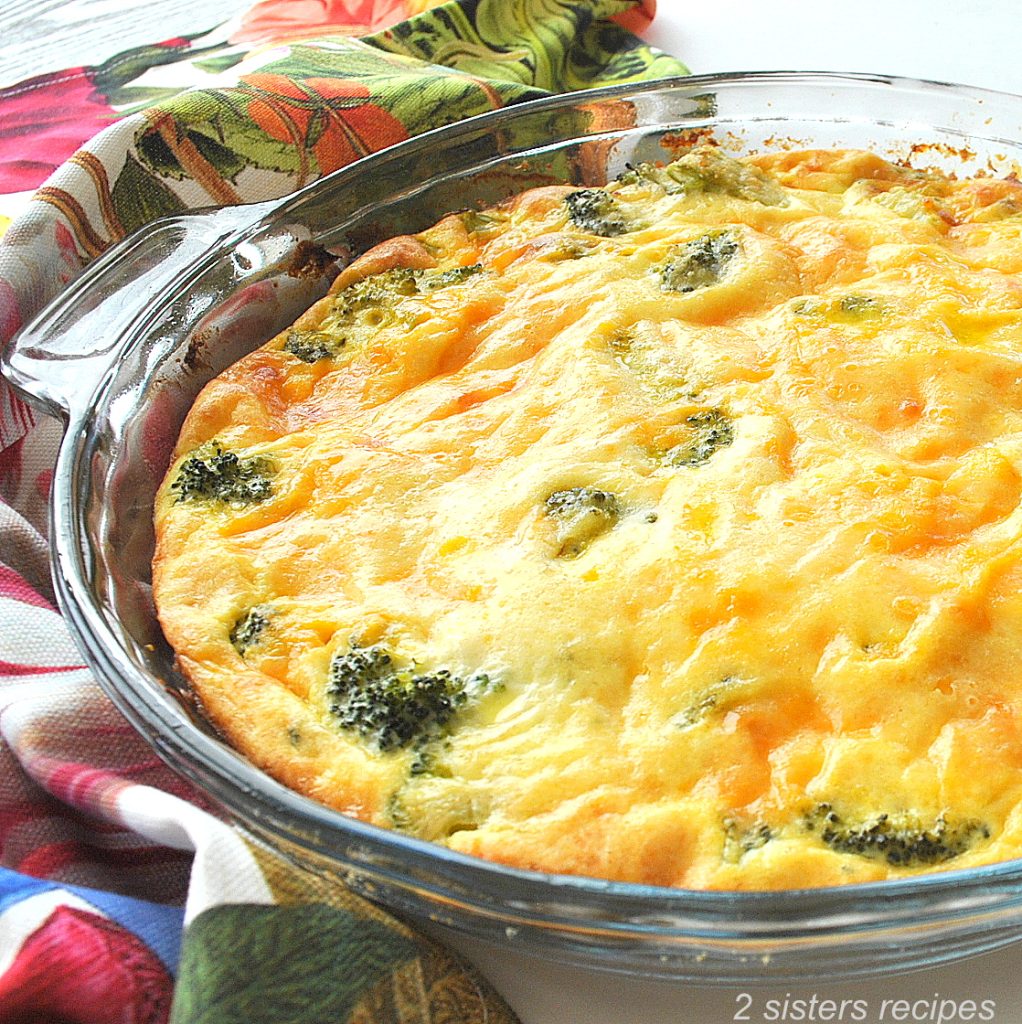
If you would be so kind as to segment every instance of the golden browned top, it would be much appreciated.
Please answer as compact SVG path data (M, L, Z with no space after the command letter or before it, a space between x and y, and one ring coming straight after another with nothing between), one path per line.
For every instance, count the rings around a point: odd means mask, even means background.
M539 188L493 210L453 215L419 235L386 242L344 271L328 296L291 328L207 385L189 416L157 505L156 597L165 631L213 720L246 755L291 786L353 815L515 866L693 888L772 888L879 879L1018 856L1022 842L1022 282L1022 186L1012 180L955 180L898 167L861 152L784 152L735 163L714 149L696 149L666 167L640 166L604 189ZM417 695L396 719L379 711L382 692Z

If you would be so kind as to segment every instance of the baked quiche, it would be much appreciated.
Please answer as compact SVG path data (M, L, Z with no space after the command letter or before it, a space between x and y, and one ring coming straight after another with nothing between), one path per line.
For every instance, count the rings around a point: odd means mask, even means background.
M290 328L207 384L187 418L157 501L154 589L163 629L210 719L239 751L285 784L354 817L515 867L695 889L777 889L895 878L1015 858L1022 844L1022 183L914 170L861 151L781 152L734 160L712 146L695 146L667 165L638 165L603 187L540 186L491 209L451 214L425 232L383 242L344 269L329 293Z

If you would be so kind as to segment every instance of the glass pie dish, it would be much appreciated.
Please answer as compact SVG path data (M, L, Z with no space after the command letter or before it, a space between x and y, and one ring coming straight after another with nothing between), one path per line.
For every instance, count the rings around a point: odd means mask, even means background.
M306 868L341 878L354 889L413 919L566 963L656 978L722 983L874 975L933 965L1002 946L1022 937L1022 862L879 883L776 892L685 891L510 869L348 818L277 784L220 741L181 675L157 624L150 589L153 499L185 413L203 384L244 353L276 334L325 291L338 268L380 239L425 228L446 212L488 204L552 180L599 186L634 162L663 159L679 146L709 138L730 152L812 147L867 147L883 156L953 172L1014 174L1022 160L1022 97L925 82L867 76L779 73L698 77L612 88L522 104L424 135L355 164L283 200L171 218L148 226L97 261L2 354L2 371L23 394L68 424L53 482L51 542L57 593L73 634L105 691L157 752L250 832Z

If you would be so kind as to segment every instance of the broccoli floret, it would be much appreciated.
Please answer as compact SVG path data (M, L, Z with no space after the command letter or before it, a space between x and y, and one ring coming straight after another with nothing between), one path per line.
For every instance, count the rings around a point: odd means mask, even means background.
M727 675L698 694L688 706L671 720L671 724L677 729L688 729L705 719L710 713L726 707L731 702L733 691L741 687L741 681L737 676Z
M478 273L483 269L481 263L467 266L457 266L446 270L428 269L395 268L372 275L350 285L337 294L334 303L336 308L351 312L375 308L401 297L408 297L456 284Z
M419 272L417 279L418 288L422 292L432 291L460 283L482 271L483 267L480 263L471 265L454 267L447 270L430 270Z
M624 186L646 182L657 185L669 194L691 195L700 193L721 194L774 206L785 205L788 200L782 188L760 169L727 156L714 147L700 147L662 167L647 162L627 169L618 179Z
M838 308L841 313L850 317L861 319L872 319L879 315L883 312L883 304L877 297L861 295L848 295L839 300Z
M345 342L344 338L336 338L322 331L292 328L288 333L284 346L285 350L304 362L311 364L321 360L334 357L337 353L338 349L344 346Z
M719 230L710 232L672 248L667 259L658 269L662 290L685 293L720 283L730 271L732 264L741 251L739 243L728 231Z
M398 667L389 651L378 644L367 648L354 647L335 656L331 664L327 692L329 709L341 727L354 732L384 752L423 744L444 734L450 727L455 716L472 698L490 689L490 680L485 674L479 673L463 679L442 668L422 674L409 667Z
M710 409L687 417L685 422L693 429L694 433L691 439L670 449L666 454L665 460L669 465L679 467L694 467L704 464L718 451L732 444L735 436L734 427L729 418L720 409Z
M398 299L418 294L414 270L406 268L395 268L360 280L341 290L334 298L331 308L323 319L318 332L328 338L333 357L346 345L367 341L383 328L399 322L401 318L397 306Z
M617 176L617 181L624 186L632 186L647 183L654 184L669 194L685 194L688 190L687 183L669 172L669 166L660 166L652 163L644 162L636 165L627 164L627 169Z
M822 803L806 818L806 827L812 831L818 830L822 841L837 852L884 860L895 866L927 865L941 863L959 856L978 840L990 837L989 827L970 818L951 825L942 813L928 826L916 816L908 813L895 814L881 813L866 821L847 821L835 811L830 804Z
M856 206L862 203L889 211L899 217L927 222L935 226L942 226L946 223L941 216L943 208L932 188L925 186L907 187L896 185L885 188L870 179L854 182L846 192L845 205Z
M701 721L712 711L716 708L719 700L718 694L711 692L702 696L673 719L672 723L676 728L683 729L689 728Z
M283 348L306 363L337 357L346 346L367 341L385 327L410 321L410 312L400 309L400 299L416 296L459 283L480 272L483 266L477 264L443 270L420 270L408 268L395 268L369 276L344 288L335 297L318 330L291 330Z
M479 211L475 210L468 210L459 214L466 231L470 233L480 233L485 234L496 229L507 221L508 217L506 213L496 211L492 209Z
M594 539L611 529L620 517L621 509L619 501L613 493L590 487L577 487L552 493L545 501L545 512L557 522L557 536L560 546L557 557L574 557L582 553Z
M642 336L633 330L621 330L611 336L608 345L617 362L633 374L635 382L658 403L684 397L691 401L699 401L700 393L689 384L683 362L679 360L676 348L657 337Z
M174 480L170 486L177 494L177 501L200 500L240 506L258 503L267 500L273 493L271 479L275 469L271 460L262 456L240 457L235 453L224 449L219 442L214 440L193 454L182 463Z
M806 298L796 301L792 308L793 312L800 317L821 318L837 322L854 323L879 319L887 312L887 306L879 297L865 295L851 294L836 300L829 300L818 298Z
M738 863L748 852L762 847L773 838L773 830L764 822L745 822L729 817L723 821L724 836L723 859L729 863Z
M594 244L587 239L571 238L566 238L558 244L543 249L541 257L544 261L554 263L579 259L594 254Z
M604 189L581 189L567 195L565 201L571 221L581 229L603 237L609 237L619 235L628 231L628 224L618 203Z
M259 642L269 622L272 610L269 606L264 605L252 607L236 621L229 633L229 638L232 644L240 655L244 656L248 648Z
M415 269L404 267L397 267L368 276L349 285L338 294L334 304L349 310L364 309L392 301L396 297L414 295L418 293L417 279L418 273Z

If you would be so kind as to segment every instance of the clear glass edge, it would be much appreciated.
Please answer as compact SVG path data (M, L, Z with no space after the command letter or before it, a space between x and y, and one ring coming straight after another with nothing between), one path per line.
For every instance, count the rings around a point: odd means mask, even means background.
M339 829L371 847L379 845L432 867L438 863L470 882L487 882L497 889L520 886L522 900L563 890L575 896L587 895L606 901L605 910L620 909L622 916L606 922L642 933L629 913L635 900L654 907L654 913L683 912L705 921L717 938L757 940L782 923L785 938L809 937L848 929L851 905L862 908L854 926L883 930L912 922L955 919L996 907L1005 912L1022 906L1022 863L1015 861L906 879L819 889L727 892L676 890L563 875L545 875L481 862L446 849L349 819L278 785L200 733L191 734L190 722L171 705L144 705L166 731L156 731L143 712L132 666L110 654L118 642L79 584L84 555L79 546L73 509L74 446L64 442L55 479L52 524L55 575L61 604L96 671L120 709L178 771L193 757L215 769L214 781L217 798L228 803L256 799L268 820L277 816L278 807L317 828ZM886 76L816 72L772 72L679 78L673 87L688 89L753 80L803 82L870 83L968 94L976 98L1003 98L1022 105L1022 98L1010 94L931 81ZM411 142L425 148L441 136L457 135L503 117L520 115L524 104L419 136ZM286 216L323 185L320 181L274 205L252 228ZM592 90L593 99L654 92L666 82ZM567 97L552 97L530 102L531 109L560 106ZM678 937L695 936L691 923L679 925ZM68 436L82 432L73 417ZM736 928L734 912L742 909L742 926ZM657 935L676 934L656 923ZM839 911L840 922L828 923L830 913ZM769 912L783 910L783 920Z

